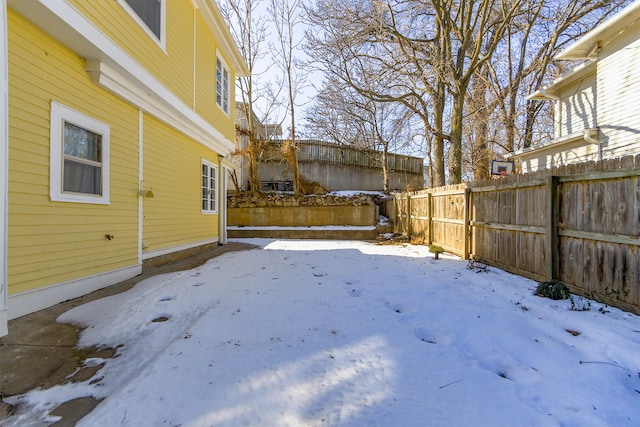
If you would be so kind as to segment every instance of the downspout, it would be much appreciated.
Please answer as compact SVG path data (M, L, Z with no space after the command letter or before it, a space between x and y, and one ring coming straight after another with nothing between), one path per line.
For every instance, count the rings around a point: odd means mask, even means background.
M145 246L143 238L144 236L143 229L144 215L143 211L144 207L143 197L140 196L143 189L144 173L143 169L144 161L144 114L142 109L138 109L138 114L138 239L137 243L138 257L138 264L143 265L143 253Z

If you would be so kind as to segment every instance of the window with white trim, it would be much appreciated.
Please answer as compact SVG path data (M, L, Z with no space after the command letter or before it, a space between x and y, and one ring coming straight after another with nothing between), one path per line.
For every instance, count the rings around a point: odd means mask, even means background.
M230 79L230 72L222 58L218 55L216 59L216 104L229 116Z
M214 214L218 212L217 198L218 186L217 180L218 168L215 164L202 160L201 169L202 191L202 213L212 213Z
M164 47L165 20L166 0L117 0L145 31Z
M51 102L50 127L50 196L52 201L104 204L109 204L109 157L110 127L106 124L56 102Z

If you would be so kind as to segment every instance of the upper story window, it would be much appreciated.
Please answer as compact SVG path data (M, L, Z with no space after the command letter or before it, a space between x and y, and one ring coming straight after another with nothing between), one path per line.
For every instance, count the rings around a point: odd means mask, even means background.
M52 201L104 204L109 204L109 158L110 126L60 104L52 102L51 107L50 138L50 196Z
M165 9L166 0L117 0L121 4L146 32L164 47Z
M216 103L228 116L230 113L229 107L230 89L230 73L229 69L219 55L216 57Z

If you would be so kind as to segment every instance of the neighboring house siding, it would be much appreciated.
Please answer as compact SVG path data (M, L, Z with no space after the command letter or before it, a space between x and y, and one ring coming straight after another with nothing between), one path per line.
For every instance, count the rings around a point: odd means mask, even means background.
M84 60L9 9L8 14L9 80L9 214L8 269L9 295L137 264L137 199L134 194L138 184L137 167L138 160L137 151L138 118L137 110L91 83L85 69ZM51 100L58 102L108 124L111 130L110 157L111 185L110 205L52 202L49 197L50 117ZM115 236L113 240L105 239L106 233Z
M629 31L629 34L606 46L606 51L602 53L598 61L598 94L599 98L598 113L598 122L604 138L602 145L603 158L613 158L626 155L637 154L640 143L640 115L637 110L640 105L640 40L638 40L638 31Z
M145 114L143 127L145 141L143 157L144 187L153 191L154 198L143 198L144 208L143 230L144 252L148 254L170 247L217 240L218 232L218 215L201 213L201 163L203 159L211 163L219 163L217 154Z
M595 72L584 76L580 80L568 87L562 88L562 92L567 95L557 102L555 112L556 116L559 119L555 130L555 138L560 138L583 131L586 129L596 127L596 110L597 106L596 87L596 77Z
M116 0L100 1L72 0L70 2L108 36L117 43L133 58L148 70L164 85L179 97L186 105L193 106L194 99L193 64L194 39L193 34L193 5L191 0L166 0L166 52L149 36Z
M594 161L598 160L598 147L594 144L585 145L584 140L578 140L575 142L564 145L562 151L557 151L551 144L548 150L543 150L537 151L528 155L522 155L521 160L521 173L527 173L559 166L588 161Z

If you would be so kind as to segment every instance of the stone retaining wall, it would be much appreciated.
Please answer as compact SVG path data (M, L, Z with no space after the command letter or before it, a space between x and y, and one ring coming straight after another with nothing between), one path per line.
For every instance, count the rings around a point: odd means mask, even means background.
M295 196L291 194L273 193L254 193L245 192L229 195L227 204L228 208L280 207L317 206L366 206L374 205L374 198L378 198L379 196L364 194L358 194L350 197L329 194L323 195L319 195Z

